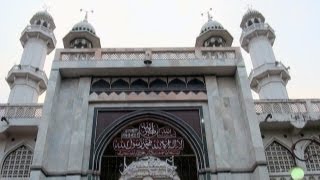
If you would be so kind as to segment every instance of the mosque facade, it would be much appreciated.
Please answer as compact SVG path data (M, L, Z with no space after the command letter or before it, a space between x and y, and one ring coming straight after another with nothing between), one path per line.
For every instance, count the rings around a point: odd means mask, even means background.
M46 11L40 11L33 16L21 35L20 40L24 50L19 64L12 67L6 78L11 90L7 104L0 104L0 160L1 179L108 180L279 180L291 180L290 173L294 167L298 167L304 171L304 178L308 180L320 179L320 99L289 99L286 86L290 78L288 67L276 60L272 47L276 37L275 32L260 12L250 9L244 15L240 24L242 31L240 39L241 48L232 46L233 37L221 24L208 15L208 21L204 24L195 40L195 46L187 48L101 48L100 38L86 17L74 26L63 39L64 48L55 49L56 41L54 34L55 24L51 15ZM56 50L49 79L43 69L46 56ZM250 54L253 68L248 77L240 48ZM46 92L44 104L38 104L38 96ZM253 99L251 90L258 92L260 99Z

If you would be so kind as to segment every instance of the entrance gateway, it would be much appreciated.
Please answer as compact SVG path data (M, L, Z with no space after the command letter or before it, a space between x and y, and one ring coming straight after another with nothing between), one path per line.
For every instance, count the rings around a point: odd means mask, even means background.
M181 180L198 180L198 174L199 164L197 155L194 150L193 143L190 143L190 139L189 135L185 135L186 132L193 132L189 130L182 131L173 124L167 123L165 117L161 117L157 115L151 115L147 113L123 121L124 123L110 126L110 129L105 128L104 132L115 130L113 132L109 132L110 138L105 137L106 141L103 143L101 135L97 140L96 147L105 147L98 151L96 149L96 160L101 152L100 159L95 163L99 169L99 180ZM181 126L186 123L177 122ZM196 136L196 132L192 135Z
M113 179L128 180L173 180L171 179L179 180L179 174L176 172L184 173L193 167L194 174L189 174L195 178L196 173L195 158L190 148L185 145L186 143L184 139L173 128L146 118L145 120L129 126L122 130L112 141L109 145L102 160L102 179L108 179L114 176ZM191 162L195 165L190 165Z

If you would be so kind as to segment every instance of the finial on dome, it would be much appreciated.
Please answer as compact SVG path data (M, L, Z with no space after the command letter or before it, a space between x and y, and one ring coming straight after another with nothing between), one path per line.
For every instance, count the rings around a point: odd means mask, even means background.
M208 21L211 21L213 17L210 13L210 10L212 13L212 8L210 8L207 12ZM204 13L200 14L203 16L204 16Z
M93 12L95 11L91 10L89 11L84 9L80 9L80 12L84 11L85 12L85 16L84 21L88 21L88 12L94 13Z
M45 12L48 12L50 10L51 6L45 3L44 4L42 7Z
M252 4L248 2L246 5L247 12L248 11L249 11L253 10L253 5Z

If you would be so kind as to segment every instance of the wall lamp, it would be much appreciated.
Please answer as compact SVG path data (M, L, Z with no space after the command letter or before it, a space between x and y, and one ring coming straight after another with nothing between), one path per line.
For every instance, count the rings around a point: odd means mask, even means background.
M145 59L147 60L144 60L144 64L147 65L153 64L151 63L153 62L149 59Z
M2 116L1 119L1 121L5 121L8 125L9 123L9 122L5 116Z
M303 138L301 139L300 139L293 144L291 148L291 152L294 157L300 161L308 161L313 156L319 156L320 154L309 154L309 152L306 152L306 156L304 158L300 157L295 153L296 145L299 143L303 142L307 142L314 143L320 146L320 142L315 139L309 138ZM293 180L302 180L304 177L304 171L301 167L295 166L297 167L293 167L290 171L291 176Z
M272 114L270 113L268 114L267 115L264 120L264 122L268 122L267 121L269 118L272 119Z

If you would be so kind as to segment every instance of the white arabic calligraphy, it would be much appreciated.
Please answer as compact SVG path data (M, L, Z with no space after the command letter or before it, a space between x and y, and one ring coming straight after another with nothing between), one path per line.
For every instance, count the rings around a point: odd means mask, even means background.
M115 138L113 141L113 147L115 151L116 151L118 155L130 156L145 155L178 155L184 148L184 141L182 137L177 137L176 132L173 128L167 126L159 128L158 124L154 122L146 121L140 123L138 128L131 127L122 131L121 133L121 137Z

